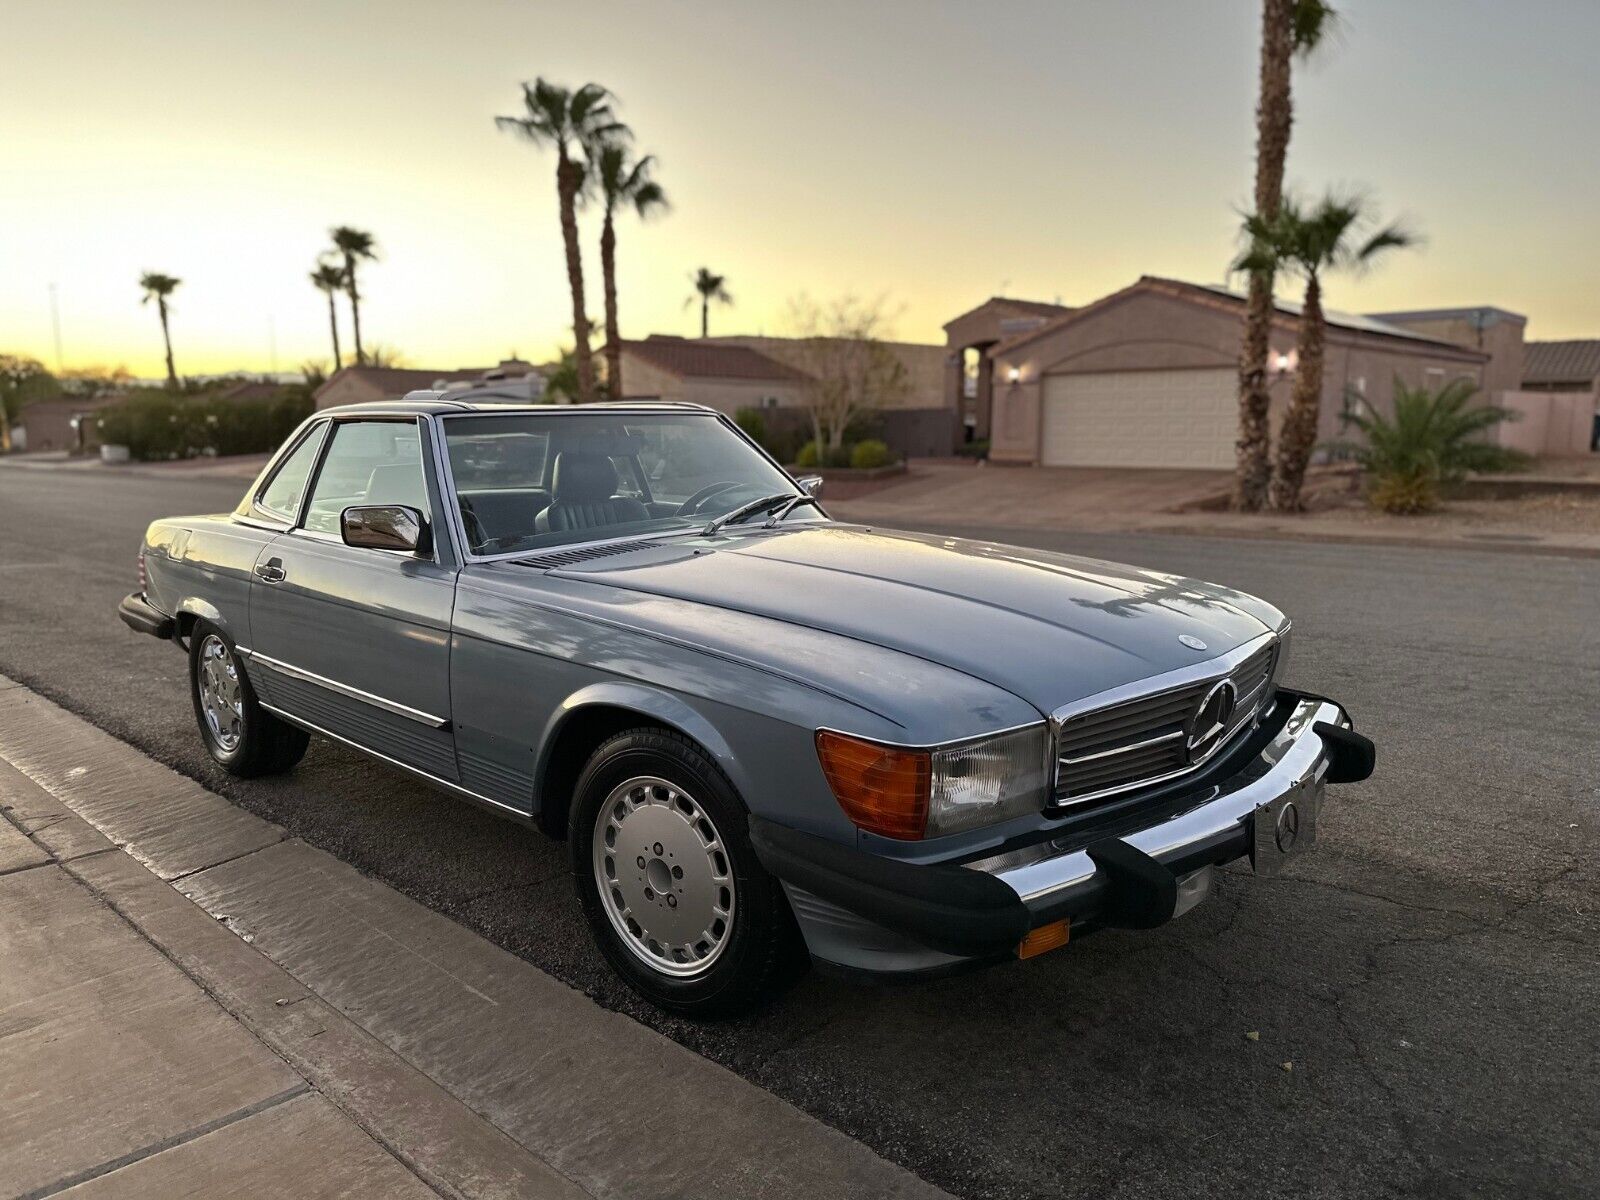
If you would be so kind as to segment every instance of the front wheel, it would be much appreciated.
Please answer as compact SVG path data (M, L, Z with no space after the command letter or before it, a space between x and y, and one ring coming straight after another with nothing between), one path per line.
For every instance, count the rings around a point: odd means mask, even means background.
M662 729L641 728L614 736L595 751L578 782L568 829L576 886L597 943L612 967L637 991L658 1006L690 1016L722 1016L748 1009L777 991L805 961L803 945L779 883L760 865L747 835L747 813L727 779L692 742Z
M262 709L231 641L217 627L201 622L192 630L190 650L191 693L195 713L203 741L210 756L229 773L238 777L251 777L286 772L299 762L308 747L309 734Z

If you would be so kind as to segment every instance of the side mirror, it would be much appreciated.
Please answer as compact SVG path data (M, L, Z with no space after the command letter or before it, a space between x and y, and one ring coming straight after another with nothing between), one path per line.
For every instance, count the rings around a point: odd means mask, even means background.
M427 553L431 550L431 540L427 526L420 511L412 507L399 505L368 505L347 507L341 513L341 535L345 544L357 547Z
M821 494L825 479L819 475L809 475L796 478L796 482L806 493L814 497Z

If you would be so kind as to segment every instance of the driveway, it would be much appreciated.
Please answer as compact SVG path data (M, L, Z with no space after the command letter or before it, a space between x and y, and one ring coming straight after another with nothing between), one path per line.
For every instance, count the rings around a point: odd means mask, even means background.
M1214 900L1156 932L1099 934L1031 962L911 987L861 987L813 973L769 1011L741 1021L696 1027L645 1008L615 980L592 948L572 891L563 847L440 796L320 739L297 771L279 781L230 781L205 760L193 728L182 656L119 625L112 609L134 583L134 549L145 522L158 515L232 507L241 485L219 480L66 472L0 471L0 671L38 687L100 726L584 992L779 1095L943 1188L969 1198L1268 1196L1592 1196L1600 1170L1600 1022L1600 745L1593 732L1600 701L1600 562L1408 548L1018 529L1012 520L985 531L1000 540L1087 553L1215 579L1263 595L1295 616L1292 684L1338 696L1382 750L1373 780L1339 790L1321 822L1319 849L1277 880L1227 873ZM988 482L1007 475L999 468L964 468Z
M1162 514L1228 488L1232 473L1219 471L1110 468L1013 467L922 460L912 462L909 474L882 487L829 502L839 515L861 513L881 522L945 520L962 525L1088 527L1107 518L1133 513Z

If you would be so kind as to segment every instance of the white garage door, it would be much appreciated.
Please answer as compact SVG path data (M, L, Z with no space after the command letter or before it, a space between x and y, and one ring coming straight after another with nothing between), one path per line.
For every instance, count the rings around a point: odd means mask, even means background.
M1151 467L1156 468L1228 468L1234 466L1237 429L1237 374L1226 369L1133 371L1045 376L1043 394L1044 407L1041 460L1046 465Z

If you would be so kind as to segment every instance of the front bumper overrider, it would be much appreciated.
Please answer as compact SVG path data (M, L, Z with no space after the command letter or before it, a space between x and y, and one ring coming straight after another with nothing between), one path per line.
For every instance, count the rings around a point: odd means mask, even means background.
M1075 934L1102 927L1149 928L1162 924L1203 898L1215 866L1250 857L1258 874L1274 874L1284 858L1311 846L1326 785L1366 779L1376 757L1372 741L1355 733L1343 708L1326 698L1281 689L1256 730L1188 792L1158 802L1138 816L1122 816L1112 829L1064 828L1062 834L971 861L929 864L891 859L752 816L751 837L762 863L783 882L814 957L844 969L891 974L922 973L1016 953L1031 930L1066 919Z

